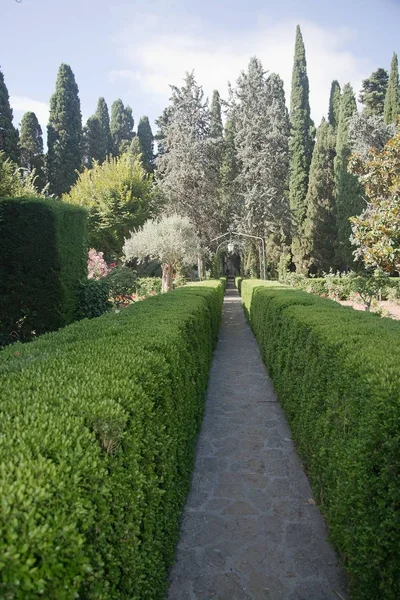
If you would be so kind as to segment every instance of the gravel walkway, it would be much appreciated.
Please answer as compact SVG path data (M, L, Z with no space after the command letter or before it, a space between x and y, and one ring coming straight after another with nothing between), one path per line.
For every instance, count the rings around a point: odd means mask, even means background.
M256 341L246 321L237 290L228 289L225 298L221 331L212 367L204 420L198 442L197 455L191 490L184 511L176 562L171 572L168 600L267 600L331 600L348 600L344 576L337 564L337 557L326 539L327 533L323 519L312 498L311 489L291 439L291 433L263 364Z

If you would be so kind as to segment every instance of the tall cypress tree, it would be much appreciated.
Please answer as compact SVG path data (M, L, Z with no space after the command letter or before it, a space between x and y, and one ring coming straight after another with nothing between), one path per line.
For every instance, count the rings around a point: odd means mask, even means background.
M213 138L223 138L223 128L221 112L221 106L220 95L218 90L214 90L212 97L210 115L210 136Z
M82 167L82 122L78 89L71 67L65 64L61 64L58 73L55 92L50 101L50 113L47 131L48 132L47 174L51 193L57 196L67 193L77 179L77 173Z
M300 27L297 25L292 81L290 115L291 126L290 149L290 172L289 195L293 223L292 248L293 260L298 271L304 270L301 240L303 227L307 208L306 199L308 186L309 172L313 149L314 127L310 114L309 93L309 85L305 49Z
M239 203L239 198L236 181L239 171L235 143L235 133L233 120L229 117L225 123L224 136L224 140L221 169L220 171L221 183L220 205L221 213L221 231L225 231L234 221L234 216L239 214L240 210Z
M112 154L113 148L110 129L110 120L108 108L107 104L104 98L100 97L98 101L97 108L95 114L95 116L99 119L101 127L102 133L102 142L101 161L102 163L106 156Z
M396 123L399 115L400 109L399 86L398 58L396 53L394 52L391 63L391 67L384 105L384 117L385 123Z
M84 164L87 168L91 168L94 160L95 160L101 163L105 160L106 154L106 148L105 144L106 140L104 139L102 125L97 115L89 117L83 131L83 148Z
M140 151L142 155L142 161L143 165L147 172L153 172L154 168L154 138L150 124L147 115L140 118L137 130L137 136L139 143Z
M333 80L331 86L330 96L329 101L329 108L328 119L329 123L333 128L336 133L337 129L339 119L341 96L341 90L339 82L337 80Z
M384 112L384 106L388 82L388 74L386 70L382 68L379 68L371 74L369 78L363 80L361 90L359 96L359 101L364 105L363 113L366 117L375 116L382 116Z
M352 266L353 262L353 248L350 242L351 228L349 218L358 214L363 210L362 189L357 177L348 172L348 160L351 153L351 144L349 136L349 129L348 122L350 117L356 113L357 109L355 97L353 89L349 83L344 86L342 96L336 144L335 171L336 211L338 237L336 251L336 260L339 267L346 270Z
M18 144L18 132L13 124L13 112L9 100L9 94L7 89L2 71L0 69L0 151L4 152L7 158L9 158L15 162L18 162L19 155Z
M35 171L36 178L35 183L36 188L41 191L46 184L44 170L44 159L43 146L42 129L34 112L28 112L23 115L21 123L21 127L19 144L20 154L20 163L22 167L30 172Z
M305 254L309 268L316 272L327 271L334 266L334 252L337 236L335 213L335 179L334 166L336 139L334 128L323 118L317 132L317 136L314 148L310 170L309 184L307 196L307 214L304 227L304 236Z
M121 99L119 99L112 103L110 127L114 155L116 156L128 149L133 137L133 130L134 122L132 114L132 110L130 106L125 107Z

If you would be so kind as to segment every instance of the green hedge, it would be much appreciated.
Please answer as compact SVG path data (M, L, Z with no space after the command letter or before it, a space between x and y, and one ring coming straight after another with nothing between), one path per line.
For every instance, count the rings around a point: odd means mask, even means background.
M15 337L22 340L28 339L32 336L55 330L70 323L75 319L78 301L80 281L87 278L86 213L82 208L57 201L33 198L0 199L0 334L2 343L7 343Z
M238 290L240 295L241 291L241 285L244 278L240 276L236 276L238 277L235 277L235 286Z
M310 478L315 495L329 525L331 538L346 566L354 598L365 600L394 600L400 598L400 352L400 323L374 315L342 307L338 303L296 290L246 281L243 285L243 297L249 311L251 324L281 403L289 420L295 441Z
M117 314L110 313L96 319L80 321L54 333L47 334L28 344L17 344L0 352L0 388L3 394L0 409L0 498L0 597L27 600L42 598L65 600L72 598L150 600L164 597L167 570L173 559L178 534L180 513L187 493L194 455L194 443L201 421L209 368L218 333L223 295L220 282L208 282L197 286L189 286L136 303Z

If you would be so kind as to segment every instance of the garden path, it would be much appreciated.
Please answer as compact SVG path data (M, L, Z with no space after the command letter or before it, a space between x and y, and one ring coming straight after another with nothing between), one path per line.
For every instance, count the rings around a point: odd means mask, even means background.
M322 516L312 498L312 491L294 446L289 428L260 355L257 343L246 321L238 292L228 287L224 302L222 325L211 371L204 421L197 445L197 454L191 489L184 511L175 565L171 569L168 600L328 600L347 599L345 580L332 547L326 540L327 532Z

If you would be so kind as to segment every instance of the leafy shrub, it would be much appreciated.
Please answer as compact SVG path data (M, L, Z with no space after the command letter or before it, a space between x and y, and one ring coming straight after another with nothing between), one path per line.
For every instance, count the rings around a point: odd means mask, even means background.
M104 280L89 279L81 283L79 294L79 300L77 312L77 319L90 318L98 317L107 312L111 308L111 304L109 300L109 288L108 283Z
M136 293L137 285L137 274L133 269L124 266L122 267L116 267L112 269L105 279L109 287L110 299L117 308L121 304L126 303L132 300L132 295Z
M241 291L241 285L244 278L239 276L235 277L235 286L238 290L240 295Z
M161 278L144 277L137 280L137 286L136 290L138 295L142 297L146 297L150 295L155 294L161 293Z
M87 279L86 233L86 213L83 209L54 200L35 198L0 199L0 327L3 338L6 342L15 337L21 340L29 340L32 336L55 330L72 322L76 316L80 282Z
M134 304L118 314L111 313L94 320L84 320L25 345L19 344L4 350L0 357L0 387L3 393L0 409L0 487L2 502L0 517L0 597L31 600L41 597L68 600L72 598L153 600L164 597L167 570L173 559L179 528L179 517L188 489L194 454L194 443L201 421L212 351L217 339L223 294L220 282L208 282L198 286L190 286Z
M400 375L398 367L400 359L400 323L341 306L335 302L299 291L258 282L243 281L242 296L263 357L292 429L293 436L310 477L315 496L325 516L330 529L331 538L343 559L349 575L353 597L362 600L394 600L400 597L400 490L398 483L400 472L400 440L399 435L400 413Z

